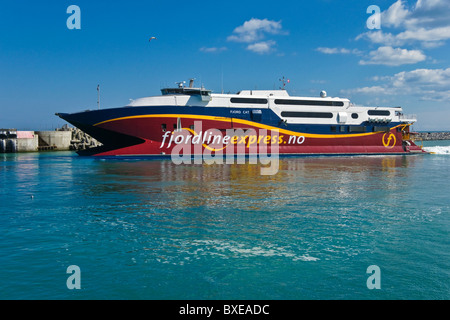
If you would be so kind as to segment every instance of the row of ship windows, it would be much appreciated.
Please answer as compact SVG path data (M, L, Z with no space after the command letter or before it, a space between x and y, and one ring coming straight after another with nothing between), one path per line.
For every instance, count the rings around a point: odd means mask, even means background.
M362 133L367 132L367 127L365 126L330 126L330 132L334 133L337 132L341 132ZM369 127L369 130L375 132L389 132L391 128L386 126L372 126L374 127Z
M308 100L297 100L279 99L275 99L275 104L290 105L305 105L312 106L310 105L319 106L344 106L344 103L341 101L330 101ZM231 103L256 104L267 104L269 100L262 98L230 98Z
M333 118L333 113L329 112L298 112L288 111L284 111L280 113L282 117L308 118L326 118L330 119ZM390 116L390 111L388 110L369 110L367 115L376 116ZM359 117L357 113L352 113L351 116L354 119L358 119L358 116Z

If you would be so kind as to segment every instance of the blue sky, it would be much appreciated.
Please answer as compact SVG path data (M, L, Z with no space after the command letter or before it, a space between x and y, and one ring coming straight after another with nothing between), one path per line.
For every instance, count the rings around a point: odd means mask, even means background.
M124 106L130 99L159 94L161 88L191 78L215 92L234 92L244 89L273 89L280 87L279 78L283 76L291 80L286 89L291 95L318 96L321 90L326 90L329 96L349 97L355 104L389 106L403 106L406 114L418 114L417 130L450 130L450 4L448 0L348 1L328 0L306 1L145 1L4 1L0 9L0 127L24 130L44 130L61 126L65 123L55 116L54 112L73 112L97 108L97 83L101 88L101 108ZM80 7L81 29L68 30L66 22L71 15L66 12L70 4ZM380 29L368 29L367 22L374 12L366 13L370 4L380 7ZM154 35L156 40L148 41Z

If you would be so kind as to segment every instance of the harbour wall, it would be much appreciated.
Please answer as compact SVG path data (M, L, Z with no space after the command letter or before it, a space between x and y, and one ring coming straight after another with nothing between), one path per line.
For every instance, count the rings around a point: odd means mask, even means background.
M26 152L32 152L37 151L37 150L39 146L39 138L37 134L35 132L31 131L18 131L17 134L17 151Z
M54 131L19 131L15 129L0 129L0 153L32 152L45 151L55 151L80 150L100 146L100 143L82 131L76 128L70 128L67 126L63 126L63 127Z
M70 146L70 150L84 150L90 148L101 146L101 143L84 132L77 128L70 128L70 129L72 133L72 138Z
M450 140L450 132L418 132L414 135L418 138L424 141L435 140Z
M37 131L36 134L38 135L39 143L39 150L52 150L65 151L70 149L70 145L72 138L72 132L68 131Z

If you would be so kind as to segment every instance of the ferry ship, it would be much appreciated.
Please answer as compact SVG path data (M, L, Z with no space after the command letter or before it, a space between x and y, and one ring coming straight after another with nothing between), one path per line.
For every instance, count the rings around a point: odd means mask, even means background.
M324 90L316 97L289 96L284 84L279 90L243 90L234 94L214 93L202 87L194 87L194 82L192 78L187 86L183 81L172 87L161 89L161 95L146 97L134 100L124 107L84 111L76 113L57 113L56 115L82 130L100 142L102 146L77 152L81 155L106 156L169 156L181 140L186 145L190 145L193 154L207 150L214 153L229 151L248 154L255 153L262 147L270 149L276 147L280 155L313 155L409 154L426 152L414 142L410 127L416 120L415 115L404 115L401 107L371 107L355 105L345 98L328 97ZM223 137L214 142L214 147L212 141L219 134ZM183 133L185 139L174 137Z

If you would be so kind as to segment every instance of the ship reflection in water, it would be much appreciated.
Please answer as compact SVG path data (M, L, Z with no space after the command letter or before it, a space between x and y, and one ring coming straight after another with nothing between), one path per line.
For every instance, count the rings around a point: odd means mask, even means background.
M319 200L364 197L364 194L379 190L386 202L391 197L397 197L408 180L407 172L403 169L423 160L416 156L345 156L341 157L288 157L280 159L278 174L267 176L260 175L261 164L248 164L176 165L169 160L152 161L134 160L127 161L97 160L90 170L94 170L99 182L84 186L83 190L91 196L100 197L108 193L112 194L125 193L136 198L136 205L150 207L154 210L187 210L201 207L205 209L224 208L231 211L242 210L276 210L286 205L303 205L308 198L317 206Z

